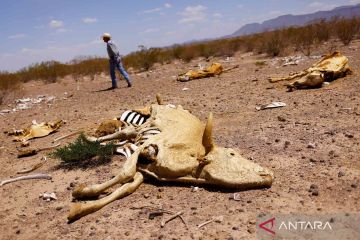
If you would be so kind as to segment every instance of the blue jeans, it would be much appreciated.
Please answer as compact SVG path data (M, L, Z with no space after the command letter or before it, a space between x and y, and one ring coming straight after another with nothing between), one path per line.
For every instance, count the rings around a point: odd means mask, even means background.
M110 59L109 61L110 65L110 74L112 82L112 87L116 88L117 86L117 81L115 73L115 69L117 68L125 79L127 82L129 87L130 85L131 87L131 82L130 78L128 74L125 70L122 64L121 60L114 60Z

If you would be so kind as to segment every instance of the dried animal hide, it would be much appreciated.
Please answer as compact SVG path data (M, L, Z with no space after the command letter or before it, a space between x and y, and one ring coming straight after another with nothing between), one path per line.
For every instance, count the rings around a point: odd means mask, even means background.
M219 63L213 63L211 66L203 70L199 70L195 71L196 70L191 70L184 74L180 74L177 79L179 81L184 82L196 79L202 78L213 77L213 76L221 74L223 72L223 68L221 64Z
M324 82L330 82L338 78L344 77L352 72L348 64L348 58L339 52L335 52L326 56L319 61L314 64L309 68L303 71L292 74L288 77L274 78L270 78L270 82L275 83L273 82L293 80L293 82L285 85L290 89L312 88L321 87Z
M7 132L8 135L12 135L15 136L15 141L19 141L24 142L31 139L36 138L44 137L56 131L63 125L63 121L62 120L58 120L54 122L43 122L39 124L35 122L30 126L24 129L18 130L14 130Z

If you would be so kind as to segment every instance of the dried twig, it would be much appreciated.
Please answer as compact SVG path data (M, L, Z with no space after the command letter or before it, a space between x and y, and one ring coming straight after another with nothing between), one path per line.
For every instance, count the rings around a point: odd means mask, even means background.
M198 225L198 227L199 229L208 224L212 222L214 222L214 221L219 223L223 221L223 216L219 216L217 217L213 217L213 218Z
M0 182L0 186L6 185L6 184L14 182L23 180L38 179L45 179L50 180L53 178L50 175L46 174L33 174L35 175L31 175L21 176L16 178L5 180Z
M22 170L17 172L17 174L22 174L29 173L39 168L44 165L44 164L47 160L47 159L45 156L42 158L43 162L38 163L33 166L30 168Z
M224 69L222 72L222 73L230 71L234 69L239 68L239 65L236 65L227 69Z
M49 150L60 146L60 144L56 144L58 145L55 145L47 147L35 149L29 148L31 149L20 150L18 154L18 158L26 157L36 155L38 152L46 150Z
M129 209L135 209L133 210L148 208L146 209L153 210L153 211L149 213L149 218L152 219L151 217L154 217L159 216L161 213L172 214L174 215L175 213L171 211L165 210L161 207L146 206L142 206L140 207L132 207ZM178 216L184 224L188 230L188 226L184 218L180 215L178 215ZM157 215L158 213L159 215Z
M56 142L69 137L73 136L82 132L84 130L78 130L78 131L65 135L60 137L53 140L53 142Z
M166 223L176 218L176 217L180 217L180 214L181 216L184 212L182 211L181 211L177 212L177 213L173 215L169 218L165 220L161 221L161 227L164 227Z
M38 163L34 165L30 168L22 170L17 172L17 174L22 174L29 173L41 167L44 163L45 162L40 162L42 163Z
M155 217L162 216L164 215L162 214L166 213L162 210L158 210L160 211L153 211L149 213L149 219L151 219L151 220L155 218Z

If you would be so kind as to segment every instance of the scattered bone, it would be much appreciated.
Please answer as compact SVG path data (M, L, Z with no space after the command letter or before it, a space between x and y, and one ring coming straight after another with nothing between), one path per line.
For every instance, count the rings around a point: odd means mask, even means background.
M79 131L76 131L72 133L62 136L53 140L53 142L56 142L67 138L73 136L77 134L79 134L83 131L81 130L77 130Z
M270 104L258 106L257 105L256 110L263 110L267 109L276 108L285 107L286 105L285 103L281 102L273 102Z
M56 193L49 193L45 192L45 193L39 195L39 198L43 198L41 199L48 201L46 202L50 202L52 200L57 200L57 198L55 194Z
M17 103L26 103L31 101L31 99L29 98L24 98L22 99L18 99L14 101Z
M31 167L32 168L22 170L17 172L17 174L22 174L29 173L39 168L44 165L44 164L47 160L47 159L45 156L42 158L43 162L38 163Z
M182 90L182 91L186 91L190 89L186 87L185 86Z
M196 192L199 191L199 187L195 186L191 186L191 190L192 192Z
M31 175L21 176L16 178L5 180L0 182L0 186L2 186L10 183L24 180L39 179L45 179L50 180L53 178L50 175L46 174L33 174L35 175Z
M284 62L282 66L297 65L299 64L299 62L304 60L305 59L301 56L291 56L289 57L285 57L283 58Z
M39 104L43 102L49 103L55 100L55 98L54 96L50 96L46 97L45 95L40 95L36 97L38 98L24 98L15 100L15 101L17 104L17 105L13 110L13 111L30 109L31 107L32 109L33 105Z
M214 222L221 223L223 220L223 216L219 216L217 217L213 217L213 218L198 225L198 227L199 229L212 222Z
M167 223L183 214L184 212L182 211L180 211L178 212L169 218L165 220L161 221L161 227L164 227L166 223Z
M2 110L0 112L0 116L2 116L11 112L11 110L7 109Z
M30 142L25 140L26 141L22 141L21 143L21 147L28 147L30 144Z
M35 155L40 152L43 151L52 149L60 146L60 144L57 144L57 145L41 148L35 149L31 149L19 150L18 157L19 158L31 156Z
M241 201L241 198L239 193L235 193L233 194L228 198L235 201Z

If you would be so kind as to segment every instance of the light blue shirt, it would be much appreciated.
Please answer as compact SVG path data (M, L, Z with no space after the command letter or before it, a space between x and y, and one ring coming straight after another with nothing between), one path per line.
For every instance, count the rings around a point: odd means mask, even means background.
M107 49L108 55L111 60L117 60L118 57L120 57L120 55L119 51L117 47L113 41L109 40L107 43Z

